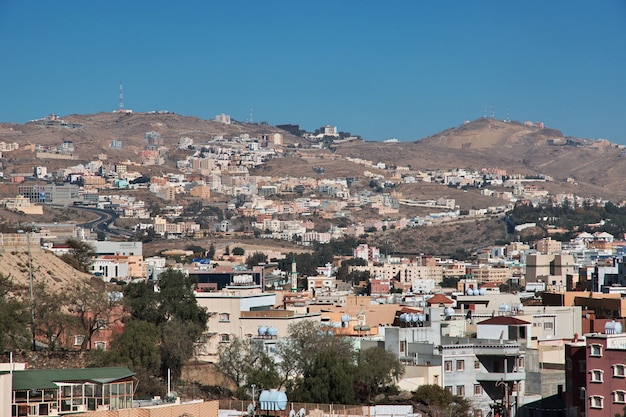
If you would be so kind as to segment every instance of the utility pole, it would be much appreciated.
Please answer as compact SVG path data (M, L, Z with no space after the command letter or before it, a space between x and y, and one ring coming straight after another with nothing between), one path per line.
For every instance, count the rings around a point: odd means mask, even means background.
M28 252L29 268L30 294L31 320L32 349L34 351L36 351L35 326L35 314L33 284L33 273L32 262L31 245L30 240L32 235L32 231L26 235Z

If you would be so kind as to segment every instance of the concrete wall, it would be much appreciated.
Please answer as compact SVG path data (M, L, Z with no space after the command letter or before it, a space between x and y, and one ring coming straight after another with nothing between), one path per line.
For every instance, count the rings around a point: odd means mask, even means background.
M219 412L219 401L207 401L209 402L175 405L167 405L151 407L134 408L112 411L95 411L77 414L77 416L100 417L176 417L186 415L197 417L217 417Z

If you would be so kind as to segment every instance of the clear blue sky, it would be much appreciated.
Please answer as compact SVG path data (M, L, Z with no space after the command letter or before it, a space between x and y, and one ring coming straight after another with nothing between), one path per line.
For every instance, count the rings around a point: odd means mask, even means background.
M253 121L272 124L293 123L311 131L327 123L370 140L416 140L490 113L493 106L496 118L518 120L542 121L570 136L607 139L626 145L626 0L613 0L447 1L323 1L172 1L0 0L0 122L21 122L54 113L62 115L111 111L118 107L119 81L123 82L125 107L137 111L164 110L209 119L222 112L244 122L253 106Z

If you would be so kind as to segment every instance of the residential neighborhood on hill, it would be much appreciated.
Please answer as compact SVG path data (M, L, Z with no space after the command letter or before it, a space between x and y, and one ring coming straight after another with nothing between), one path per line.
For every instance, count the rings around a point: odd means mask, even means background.
M115 416L166 415L331 417L335 415L459 415L479 417L561 415L585 417L622 415L626 402L626 228L625 189L612 189L616 179L594 177L603 167L560 167L544 161L541 151L562 163L581 155L615 161L626 171L623 147L606 142L568 138L538 122L515 123L483 118L423 140L425 144L371 143L329 124L307 133L298 126L239 123L224 113L206 121L165 113L138 114L128 111L86 116L49 116L21 125L0 125L0 218L0 317L7 317L0 326L0 416L66 415ZM434 389L448 400L435 404L423 392ZM388 368L363 371L375 363ZM59 366L59 356L74 366Z

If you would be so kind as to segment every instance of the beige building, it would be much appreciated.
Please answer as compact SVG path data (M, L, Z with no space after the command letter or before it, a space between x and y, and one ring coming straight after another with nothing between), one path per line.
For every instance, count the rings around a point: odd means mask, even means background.
M493 267L489 265L482 265L478 266L472 266L468 268L471 274L473 279L480 283L492 282L495 283L504 283L508 281L512 276L512 272L509 268L505 267Z
M15 196L17 197L3 199L2 201L5 207L9 210L18 211L26 214L30 214L39 215L43 214L43 206L39 205L32 204L28 198L21 195Z
M220 345L232 342L236 338L250 338L254 337L271 340L279 340L287 334L289 325L305 320L321 321L321 315L317 313L309 313L301 314L291 310L275 309L277 303L276 294L268 292L262 292L260 287L255 285L243 286L230 286L221 291L211 292L196 292L196 298L199 306L205 307L211 315L207 324L208 332L205 336L204 345L197 359L212 362L216 361Z
M568 254L538 254L527 254L526 261L526 269L525 278L526 282L544 282L549 290L565 291L568 280L572 281L577 274L574 266L575 262L573 256Z
M544 254L551 254L556 252L561 251L562 247L561 242L554 240L549 237L536 241L536 248L537 252Z
M205 185L200 185L191 189L190 194L191 196L199 198L206 200L210 198L211 196L210 187Z
M401 282L413 282L419 280L433 280L436 285L443 280L443 266L433 264L425 265L421 265L415 262L396 262L394 263L385 263L379 266L369 262L368 266L351 266L349 271L369 271L371 276L376 279L387 280L398 280Z

